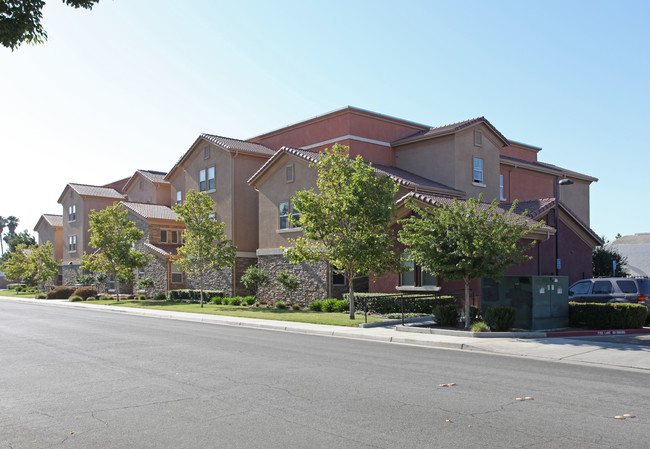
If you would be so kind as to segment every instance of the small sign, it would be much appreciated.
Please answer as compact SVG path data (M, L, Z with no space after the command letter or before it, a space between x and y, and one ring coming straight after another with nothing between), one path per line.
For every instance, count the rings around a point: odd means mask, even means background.
M558 270L561 269L561 260L562 259L558 258L556 264Z

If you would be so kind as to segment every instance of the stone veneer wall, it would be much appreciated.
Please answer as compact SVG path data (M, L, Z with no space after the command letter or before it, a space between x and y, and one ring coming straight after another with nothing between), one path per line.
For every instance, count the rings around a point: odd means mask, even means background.
M151 255L149 259L149 265L144 268L144 274L153 280L154 284L153 288L146 289L145 294L150 297L152 297L161 292L167 293L168 283L167 285L168 275L168 266L167 261L164 257ZM150 254L147 250L142 252ZM138 281L136 279L136 286Z
M62 285L69 286L73 286L77 283L75 278L82 273L80 265L62 265L62 274L63 278Z
M259 289L257 296L258 300L263 301L277 301L281 300L306 306L314 300L322 300L327 298L328 292L328 268L326 263L312 263L304 262L297 264L293 264L285 257L281 255L258 256L258 266L263 269L267 270L272 280L268 285ZM287 271L298 278L299 283L297 291L289 293L285 293L282 289L279 283L274 280L278 273L281 270Z
M229 297L232 296L232 277L233 269L228 267L221 271L211 270L207 270L204 275L204 284L203 288L207 290L218 290L224 292L225 296ZM186 276L186 289L200 289L200 279L197 278L193 279Z

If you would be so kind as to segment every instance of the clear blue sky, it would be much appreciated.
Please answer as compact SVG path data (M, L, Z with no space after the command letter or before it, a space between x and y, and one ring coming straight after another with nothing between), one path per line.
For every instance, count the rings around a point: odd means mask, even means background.
M0 152L2 161L0 215L20 217L20 229L32 230L41 213L63 213L57 201L67 182L102 184L131 175L137 168L168 171L202 131L243 139L349 105L435 126L483 115L509 139L543 147L538 159L599 178L591 187L591 227L606 238L649 231L647 131L649 100L650 1L382 1L237 1L103 0L91 11L73 9L56 0L49 0L42 19L50 40L39 46L24 45L13 52L0 46Z

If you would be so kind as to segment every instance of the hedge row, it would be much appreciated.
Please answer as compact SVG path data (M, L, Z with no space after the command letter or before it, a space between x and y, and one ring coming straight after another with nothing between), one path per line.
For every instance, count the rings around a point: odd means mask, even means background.
M368 312L383 315L401 312L401 298L404 298L404 313L427 314L432 314L435 307L442 305L455 305L456 301L454 297L450 296L442 296L429 300L418 300L423 296L421 295L378 294L376 293L355 293L355 307L356 311L363 312L363 299L377 298L379 300L373 301L368 301ZM349 294L344 292L343 297L346 301L349 300Z
M201 291L193 289L183 289L181 290L173 290L169 291L169 300L172 301L186 301L186 300L199 302L201 297ZM225 295L223 291L213 290L203 290L203 302L209 302L212 298L217 297L223 298Z
M573 327L579 327L584 326L590 329L635 329L643 327L647 317L647 307L639 304L625 303L585 303L569 302L569 324Z

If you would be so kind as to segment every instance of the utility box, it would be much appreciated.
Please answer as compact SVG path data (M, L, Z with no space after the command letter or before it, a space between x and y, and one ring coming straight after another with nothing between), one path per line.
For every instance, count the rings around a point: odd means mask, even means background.
M483 278L482 285L481 305L483 317L490 306L510 306L516 309L516 319L513 328L533 330L568 328L568 278L564 276L505 276L498 282L489 278Z

